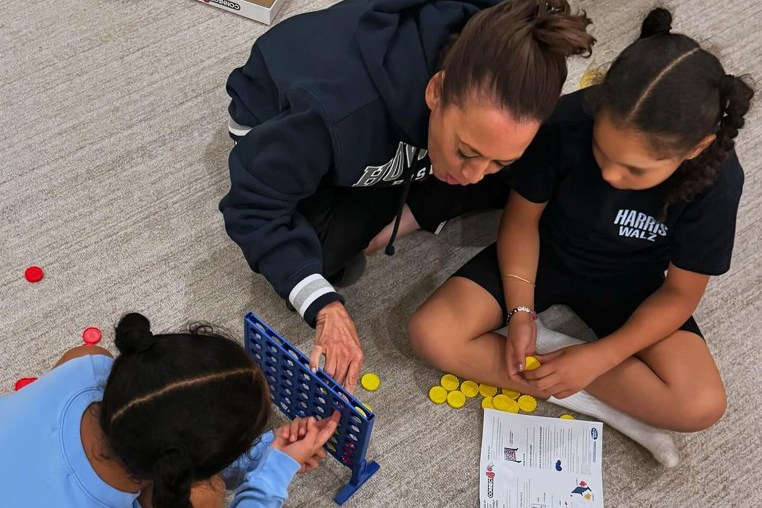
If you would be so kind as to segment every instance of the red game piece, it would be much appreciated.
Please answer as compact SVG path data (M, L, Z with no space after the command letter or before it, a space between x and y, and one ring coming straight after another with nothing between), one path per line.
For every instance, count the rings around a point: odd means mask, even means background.
M96 327L89 327L84 330L82 335L84 342L88 345L94 345L101 341L102 335L101 331Z
M32 283L36 283L42 280L44 276L43 270L38 266L31 266L26 269L24 276L28 282Z
M35 377L31 377L27 378L22 378L17 381L14 386L14 391L18 391L28 385L37 380L37 378Z

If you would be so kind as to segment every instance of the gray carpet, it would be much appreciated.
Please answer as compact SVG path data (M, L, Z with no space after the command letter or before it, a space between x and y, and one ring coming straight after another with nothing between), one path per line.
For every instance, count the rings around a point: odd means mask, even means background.
M42 2L8 0L0 10L0 213L0 365L0 392L10 391L15 378L43 374L67 348L78 345L83 327L100 325L110 346L112 326L123 312L134 309L150 315L156 329L175 328L190 319L206 319L240 332L242 313L253 308L292 341L309 350L312 331L291 314L260 277L250 273L237 247L227 238L216 205L228 188L225 79L231 69L245 62L253 40L267 27L194 1L107 0ZM367 359L364 369L378 373L384 383L377 393L359 393L379 415L368 455L383 468L346 506L351 507L477 506L481 411L473 401L460 411L431 404L425 395L441 374L413 359L405 335L405 320L436 286L495 236L496 217L493 213L453 223L438 237L417 233L398 242L396 257L372 256L366 277L345 292L363 340ZM726 381L730 407L721 422L709 431L678 437L684 461L675 471L662 469L641 449L609 427L605 427L604 480L607 506L762 507L762 441L759 340L762 228L760 162L760 108L756 108L742 136L739 151L747 176L732 271L712 282L697 315ZM676 27L720 51L728 71L762 77L762 3L751 1L674 0ZM577 2L595 19L599 50L619 51L636 36L640 16L654 5L649 1L588 0ZM329 460L320 471L295 480L287 506L331 506L331 499L349 475L339 464ZM329 5L332 0L289 0L277 20ZM551 309L544 318L567 331L584 333L579 322L563 309ZM37 262L48 272L43 284L29 285L22 278L24 267ZM567 90L573 90L587 62L574 60ZM557 416L561 409L541 403L539 414Z

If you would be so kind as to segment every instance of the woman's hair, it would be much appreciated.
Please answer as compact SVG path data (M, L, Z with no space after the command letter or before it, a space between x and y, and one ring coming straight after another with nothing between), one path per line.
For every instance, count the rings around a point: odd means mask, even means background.
M586 30L591 21L584 12L573 14L567 0L508 0L479 12L470 19L460 34L446 50L442 66L444 73L442 96L444 103L460 104L471 96L492 101L495 105L508 112L518 121L533 120L545 120L555 108L567 75L566 58L571 55L590 54L595 40Z
M219 472L250 448L263 431L270 413L269 393L264 377L246 351L236 342L215 332L209 325L193 324L188 332L156 335L151 334L149 321L140 314L132 313L123 317L116 328L115 344L121 354L114 362L106 386L100 412L100 424L111 450L135 478L153 481L153 506L157 508L190 508L190 491L192 482L208 479Z
M744 116L748 111L754 92L741 78L726 74L718 59L686 35L670 33L672 17L668 10L658 8L651 11L642 23L640 38L624 50L615 60L601 85L591 90L589 98L595 114L603 112L617 126L644 134L653 152L663 156L684 156L708 135L716 134L716 139L697 157L685 161L663 186L663 217L671 204L692 199L702 190L712 185L722 162L734 146L734 139L744 124Z

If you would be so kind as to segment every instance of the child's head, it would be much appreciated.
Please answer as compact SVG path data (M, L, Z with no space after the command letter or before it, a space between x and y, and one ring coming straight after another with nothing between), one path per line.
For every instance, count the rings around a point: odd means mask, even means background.
M495 173L508 163L520 157L545 119L549 116L557 104L567 73L566 58L571 55L590 53L595 39L585 31L591 20L583 13L573 14L566 0L509 0L479 12L470 19L451 46L446 48L441 70L430 81L426 91L426 101L431 111L429 126L429 152L435 177L448 183L465 185L477 182L487 174Z
M716 57L700 47L698 43L685 35L670 33L672 17L667 10L659 8L650 12L643 23L640 38L621 53L611 67L602 85L591 92L591 101L595 112L594 153L605 179L614 187L625 189L644 189L654 187L664 182L664 211L672 203L689 200L714 181L719 165L734 146L734 140L744 123L744 116L749 108L754 91L741 79L727 74Z
M208 479L222 470L248 449L262 433L269 417L270 403L266 382L260 370L239 344L214 332L208 325L194 325L185 333L152 335L148 319L139 314L128 314L122 318L116 329L115 343L120 353L114 363L108 379L101 405L100 424L112 451L135 478L153 482L153 503L156 508L190 507L189 498L191 483Z

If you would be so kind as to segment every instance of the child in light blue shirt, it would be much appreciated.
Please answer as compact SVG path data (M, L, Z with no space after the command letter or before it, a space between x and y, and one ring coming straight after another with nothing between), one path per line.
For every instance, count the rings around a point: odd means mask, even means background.
M0 398L0 477L4 478L3 506L20 507L196 508L223 506L224 485L237 489L232 505L237 508L280 507L287 498L287 488L296 472L314 469L326 453L321 447L333 433L338 422L338 412L326 420L298 420L274 433L262 434L270 413L269 393L262 373L239 344L213 332L209 326L193 326L188 333L152 335L148 320L140 314L128 314L117 325L115 343L121 354L114 360L104 348L85 346L68 351L53 370L19 392Z

